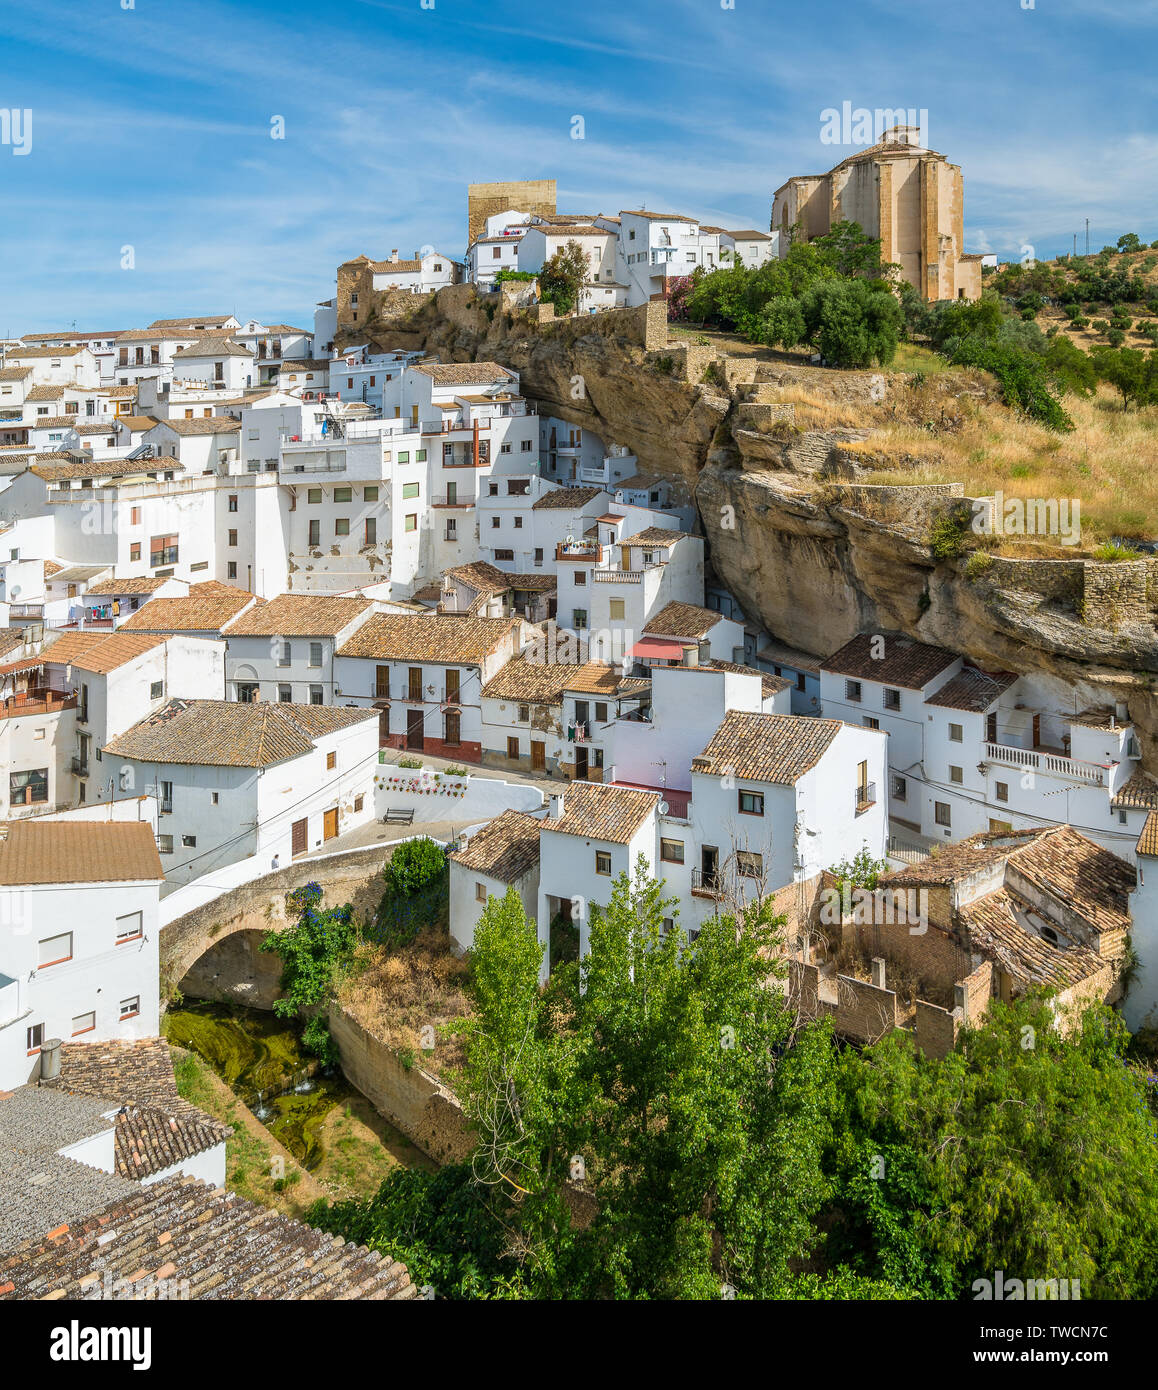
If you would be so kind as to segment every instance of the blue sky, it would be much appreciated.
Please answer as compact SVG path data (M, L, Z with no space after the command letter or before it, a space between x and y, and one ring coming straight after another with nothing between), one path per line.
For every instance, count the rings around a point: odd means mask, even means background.
M967 250L1014 253L1027 242L1042 256L1068 249L1089 216L1094 249L1130 229L1158 239L1158 0L1014 0L792 0L581 0L425 0L149 0L0 0L0 107L33 112L28 156L0 144L0 334L63 328L121 329L180 314L223 312L311 326L314 302L332 295L335 265L357 253L410 255L426 242L458 257L465 251L465 186L472 180L556 177L560 210L610 211L639 206L691 214L725 226L767 228L772 191L790 175L821 171L853 151L820 143L822 109L853 106L928 109L929 143L965 169ZM272 117L284 118L285 139L270 139ZM571 139L572 117L583 116L585 139ZM134 269L121 269L122 246L133 247Z

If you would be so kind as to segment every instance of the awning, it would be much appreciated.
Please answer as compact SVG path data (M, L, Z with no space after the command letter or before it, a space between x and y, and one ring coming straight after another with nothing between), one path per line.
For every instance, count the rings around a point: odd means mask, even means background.
M641 659L670 660L682 660L685 648L677 642L653 637L643 637L630 650L630 654Z

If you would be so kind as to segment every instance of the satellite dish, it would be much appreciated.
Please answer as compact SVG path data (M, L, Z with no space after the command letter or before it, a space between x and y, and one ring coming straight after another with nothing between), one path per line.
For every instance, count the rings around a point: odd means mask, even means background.
M669 805L666 801L661 800L658 805L658 810L660 815L667 815L669 812Z

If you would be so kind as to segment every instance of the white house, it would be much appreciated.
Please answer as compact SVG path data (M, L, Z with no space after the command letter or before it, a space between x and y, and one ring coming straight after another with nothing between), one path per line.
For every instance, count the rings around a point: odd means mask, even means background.
M154 1036L158 1030L158 899L163 873L150 822L95 823L70 821L21 822L10 825L0 848L0 1090L22 1085L38 1075L40 1048L51 1039L95 1041Z
M643 624L642 635L630 649L630 655L643 667L649 669L658 665L702 665L713 659L744 663L744 629L741 623L694 603L672 600Z
M173 383L202 384L220 390L239 392L255 384L256 370L252 346L240 344L227 335L207 335L177 349L173 355Z
M731 251L731 258L720 256L720 264L741 265L750 269L758 268L777 255L778 233L770 234L754 230L721 230L719 236L720 252Z
M372 601L349 597L285 593L260 606L253 606L229 625L226 682L229 699L243 702L270 701L308 705L334 705L338 681L335 663L338 650L375 612Z
M521 648L523 623L518 619L491 619L453 615L404 616L378 613L359 626L336 650L334 703L354 704L378 714L380 744L477 763L482 757L482 687Z
M450 855L450 931L454 949L461 953L473 947L475 929L490 896L503 896L511 886L518 892L527 916L536 921L538 912L540 819L517 810L509 809L473 833L462 848Z
M176 699L110 742L103 751L105 764L113 761L122 794L151 788L159 803L158 845L169 885L186 884L220 867L255 855L274 867L374 818L373 778L379 758L376 711L269 703Z
M401 290L417 293L425 293L459 281L462 267L451 258L433 249L417 253L413 259L400 259L398 250L394 249L386 260L370 263L369 267L372 275L372 288L377 291L388 290Z

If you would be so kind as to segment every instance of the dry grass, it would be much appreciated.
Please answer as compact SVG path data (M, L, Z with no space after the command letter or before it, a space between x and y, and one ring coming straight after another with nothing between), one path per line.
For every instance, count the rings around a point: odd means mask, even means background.
M441 1027L471 1014L471 1005L465 989L469 966L451 953L446 927L434 924L425 928L408 947L390 951L368 943L360 949L354 970L339 990L339 1002L373 1035L395 1050L413 1053L426 1069L436 1074L460 1066L464 1057L461 1038L444 1036ZM433 1051L422 1051L423 1030L429 1026L434 1028L436 1041Z

